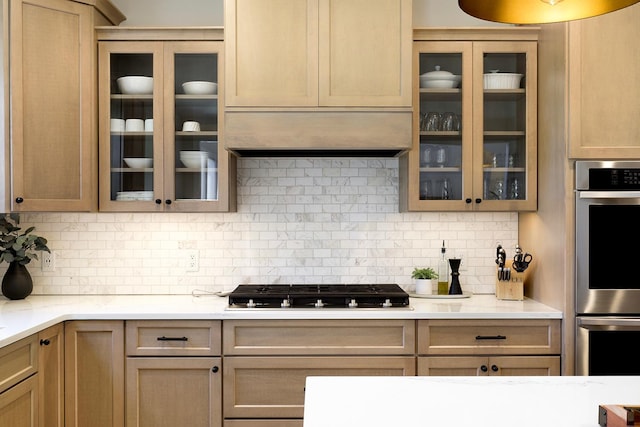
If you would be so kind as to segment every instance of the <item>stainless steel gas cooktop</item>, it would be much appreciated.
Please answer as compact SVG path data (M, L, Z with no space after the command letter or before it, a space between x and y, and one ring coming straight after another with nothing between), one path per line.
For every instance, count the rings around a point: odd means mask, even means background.
M323 285L285 285L273 284L269 285L255 284L240 285L229 294L229 307L253 309L266 308L353 308L409 308L409 295L396 284L384 284L342 285L337 284Z

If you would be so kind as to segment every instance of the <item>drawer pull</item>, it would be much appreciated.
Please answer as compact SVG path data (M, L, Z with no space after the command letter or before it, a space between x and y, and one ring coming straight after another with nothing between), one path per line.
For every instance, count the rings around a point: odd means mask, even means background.
M215 373L217 373L219 371L219 367L217 366L213 366L212 368L212 372Z
M157 340L160 341L188 341L188 338L183 336L184 337L167 337L163 336L161 337L157 337Z
M506 336L499 335L491 336L487 336L479 335L474 339L479 340L505 340L506 338Z

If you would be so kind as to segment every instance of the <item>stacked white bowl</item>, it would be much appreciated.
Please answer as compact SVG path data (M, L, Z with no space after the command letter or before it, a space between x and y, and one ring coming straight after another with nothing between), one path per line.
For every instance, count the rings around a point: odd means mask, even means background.
M179 156L180 160L186 167L191 168L207 168L208 153L203 151L180 151Z

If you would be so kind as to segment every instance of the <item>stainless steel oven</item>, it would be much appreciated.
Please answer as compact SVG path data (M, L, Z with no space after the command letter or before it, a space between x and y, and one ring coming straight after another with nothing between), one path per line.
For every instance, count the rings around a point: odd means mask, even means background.
M640 267L640 255L633 249L640 240L640 161L576 161L576 218L576 244L575 262L576 272L576 374L581 375L640 375L640 363L632 360L630 345L640 339L640 275L634 271Z

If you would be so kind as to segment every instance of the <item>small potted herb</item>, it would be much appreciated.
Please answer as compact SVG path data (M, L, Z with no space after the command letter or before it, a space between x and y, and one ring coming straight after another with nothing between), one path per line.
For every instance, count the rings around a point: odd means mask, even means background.
M416 289L416 294L432 294L433 292L434 285L437 286L436 280L438 276L437 272L431 267L427 267L425 268L415 268L412 273L412 278L415 279Z

